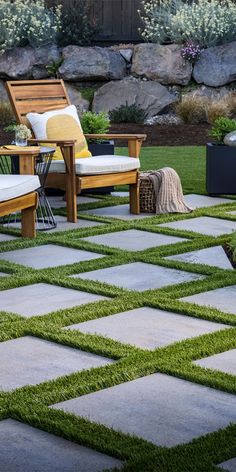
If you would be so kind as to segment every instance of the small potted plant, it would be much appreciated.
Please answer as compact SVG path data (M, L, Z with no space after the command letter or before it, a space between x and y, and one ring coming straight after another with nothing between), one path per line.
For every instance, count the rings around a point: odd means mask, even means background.
M104 112L96 113L89 111L82 114L81 120L81 124L84 134L107 134L110 125L110 121L108 115ZM106 155L114 155L114 143L113 141L97 139L88 139L88 147L90 151L93 156Z
M236 147L233 145L225 144L231 141L226 137L235 132L236 135L236 120L223 117L216 119L209 134L215 141L206 145L206 184L207 192L212 195L223 194L236 194Z
M27 126L23 124L18 124L20 125L14 125L13 130L14 128L15 134L15 144L18 146L27 146L27 142L32 136L32 134L30 130Z

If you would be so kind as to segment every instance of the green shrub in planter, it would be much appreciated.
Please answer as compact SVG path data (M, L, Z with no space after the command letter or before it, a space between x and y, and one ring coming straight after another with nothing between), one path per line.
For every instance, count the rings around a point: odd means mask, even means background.
M84 133L87 134L107 134L110 125L110 121L108 116L105 112L95 113L94 113L90 111L83 113L83 114L81 118L81 125ZM88 140L88 142L100 142L100 140Z
M206 146L206 184L207 192L212 195L225 194L236 194L236 181L235 177L236 173L236 147L231 146L224 144L224 138L229 133L236 130L236 120L223 117L220 117L215 121L209 134L218 142L216 143L208 143Z
M121 105L120 107L113 110L109 113L110 119L112 123L130 123L143 124L145 120L147 117L147 113L142 108L135 104L129 105L128 105L127 101L125 105Z
M216 119L209 134L213 138L220 143L223 143L224 141L225 136L229 133L236 130L236 120L224 117L218 117L220 118Z

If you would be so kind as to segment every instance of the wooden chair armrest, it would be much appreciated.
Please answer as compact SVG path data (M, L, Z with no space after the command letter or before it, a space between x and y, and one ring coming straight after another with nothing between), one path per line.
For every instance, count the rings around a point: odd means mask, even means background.
M147 135L145 134L85 134L86 139L87 138L94 139L124 139L128 141L128 143L129 157L138 158L139 158L142 142L146 140Z
M120 139L133 140L137 139L138 140L145 141L147 136L146 134L85 134L86 139L87 138L94 139Z
M50 144L55 144L59 146L59 147L63 147L72 146L75 144L76 140L63 140L39 139L31 139L27 141L33 144L37 143Z

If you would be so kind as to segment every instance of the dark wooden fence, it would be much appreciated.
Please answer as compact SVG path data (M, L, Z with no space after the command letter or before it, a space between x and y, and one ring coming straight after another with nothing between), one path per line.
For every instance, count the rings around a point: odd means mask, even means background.
M142 40L138 30L142 24L137 10L141 8L141 0L84 0L91 8L91 16L97 19L99 32L94 36L94 41L100 43L106 43L139 42ZM69 5L70 0L47 0L48 5L51 6L59 3Z
M141 6L141 0L90 0L92 14L98 18L99 29L99 33L97 34L95 39L103 41L118 42L133 42L140 41L140 37L138 29L141 25L141 21L137 11Z

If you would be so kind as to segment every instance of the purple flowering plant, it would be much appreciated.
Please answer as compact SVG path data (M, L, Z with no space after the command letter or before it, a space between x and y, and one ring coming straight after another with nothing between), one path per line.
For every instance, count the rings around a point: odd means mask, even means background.
M200 57L202 50L200 46L195 44L191 42L188 42L181 50L181 54L183 58L184 59L192 63L195 63Z

